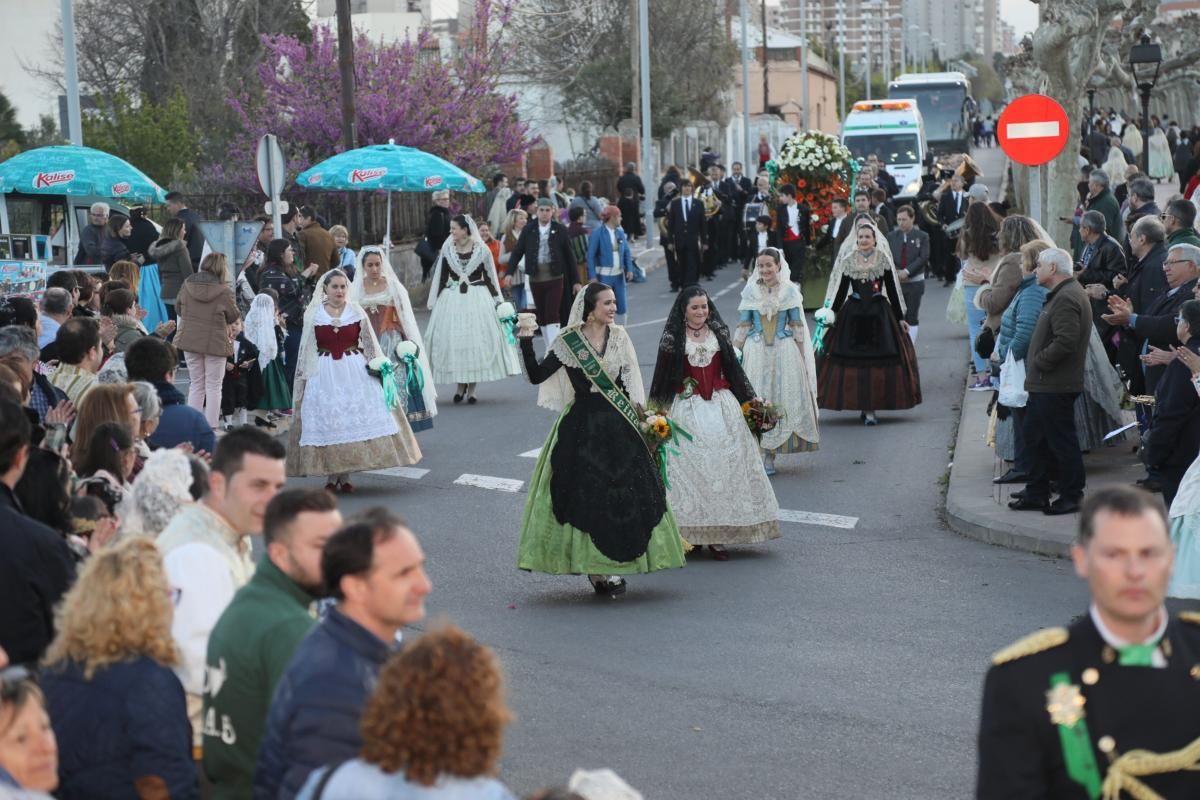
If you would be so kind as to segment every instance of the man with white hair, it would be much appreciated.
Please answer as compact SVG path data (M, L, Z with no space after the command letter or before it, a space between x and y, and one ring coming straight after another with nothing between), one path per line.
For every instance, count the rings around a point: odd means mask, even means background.
M1075 399L1083 389L1085 364L1092 323L1091 305L1087 293L1074 277L1071 254L1060 248L1050 248L1039 255L1035 273L1037 283L1049 292L1030 341L1026 366L1025 389L1029 393L1023 430L1027 449L1032 456L1030 473L1026 488L1008 504L1014 510L1039 510L1052 515L1076 513L1080 509L1085 481L1085 471L1076 433L1074 414ZM1059 497L1050 503L1050 471L1052 463L1058 467Z
M102 201L91 204L89 211L89 223L80 233L79 249L74 258L74 264L102 264L101 246L104 239L104 234L110 213L110 206Z
M1119 238L1124 235L1120 211L1120 205L1110 189L1110 176L1103 169L1093 169L1088 176L1088 195L1085 201L1086 210L1097 211L1105 217L1105 230L1110 234Z

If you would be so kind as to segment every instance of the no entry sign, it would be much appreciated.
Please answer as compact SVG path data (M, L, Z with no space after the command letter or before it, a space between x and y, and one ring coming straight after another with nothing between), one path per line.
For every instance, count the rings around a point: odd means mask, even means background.
M1063 151L1069 136L1069 122L1065 110L1052 98L1042 95L1033 94L1020 97L1008 105L1000 116L996 126L997 138L1005 154L1015 161L1028 166L1040 166L1052 160Z

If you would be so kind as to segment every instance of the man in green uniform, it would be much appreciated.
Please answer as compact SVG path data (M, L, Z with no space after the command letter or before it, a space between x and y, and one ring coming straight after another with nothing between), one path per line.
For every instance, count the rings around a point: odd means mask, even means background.
M252 791L254 769L268 710L276 686L296 648L316 622L308 609L322 588L320 562L323 545L343 521L332 495L322 489L292 489L278 493L266 507L263 525L265 552L250 583L239 590L216 624L208 641L202 715L204 773L213 786L213 800L249 798Z
M1195 771L1200 755L1200 615L1188 611L1170 619L1163 603L1175 556L1161 499L1133 487L1115 486L1092 493L1082 507L1079 534L1071 552L1077 574L1087 581L1092 599L1087 613L1068 628L1043 629L996 653L985 682L980 728L976 798L1097 800L1200 797L1200 772Z

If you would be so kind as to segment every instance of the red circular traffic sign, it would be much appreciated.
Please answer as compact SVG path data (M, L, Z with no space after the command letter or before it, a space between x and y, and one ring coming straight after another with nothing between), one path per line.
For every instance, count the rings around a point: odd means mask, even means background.
M1069 120L1063 107L1051 98L1043 95L1033 94L1019 97L1007 106L996 123L997 138L1004 153L1016 162L1029 166L1039 166L1052 160L1062 152L1069 138Z

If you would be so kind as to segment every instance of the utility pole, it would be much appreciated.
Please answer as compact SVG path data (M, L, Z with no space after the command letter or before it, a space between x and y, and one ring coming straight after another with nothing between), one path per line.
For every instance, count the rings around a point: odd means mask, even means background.
M870 43L871 34L870 13L866 3L864 2L861 8L862 19L861 22L861 29L863 32L863 37L865 57L865 69L864 73L865 93L866 100L872 100L872 63Z
M652 187L657 174L651 174L651 140L652 128L651 111L648 0L639 0L639 32L641 63L640 75L641 79L641 173L645 182L648 178ZM644 219L648 240L654 230L653 205L652 194L648 193L643 207Z
M740 0L741 47L743 126L743 149L747 174L752 163L750 120L749 79L748 20L748 0Z
M807 13L807 0L800 0L799 8L800 18L800 26L802 34L801 55L801 101L802 105L801 122L801 130L808 130L810 126L809 107L809 76L808 63L809 43Z
M838 22L838 50L839 72L839 106L840 120L844 121L846 117L846 85L845 52L846 43L845 36L845 0L838 0L837 6Z
M640 3L634 3L631 7L631 39L632 45L630 50L632 83L631 88L631 108L630 119L636 122L639 118L640 110L640 64L641 58L639 28L639 13Z
M350 0L337 0L336 8L337 14L338 58L341 89L342 135L344 150L348 151L357 148L354 65L354 45L351 19ZM348 201L348 225L351 241L362 241L362 227L360 213L360 206L355 195L350 195Z
M769 93L767 41L767 18L766 3L763 1L761 9L762 47L761 54L763 77L763 114L770 114Z
M78 147L83 145L76 51L75 33L73 15L73 0L62 0L61 5L63 38L64 42L64 68L67 96L67 120L70 142Z

